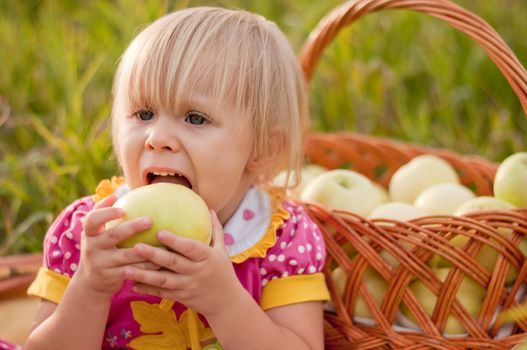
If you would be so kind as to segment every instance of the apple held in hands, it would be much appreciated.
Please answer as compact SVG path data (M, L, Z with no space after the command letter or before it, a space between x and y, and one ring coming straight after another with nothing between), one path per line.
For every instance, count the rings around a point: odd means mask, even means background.
M301 200L316 202L329 208L338 209L349 211L362 216L366 216L377 206L382 203L383 199L381 193L376 189L371 181L366 176L351 170L337 169L323 173L310 182L301 194Z
M518 152L508 157L499 165L495 176L493 188L494 194L495 197L506 201L518 207L527 207L527 152Z
M128 220L140 217L148 217L152 219L152 227L125 240L119 244L119 248L129 248L138 243L144 243L156 246L162 245L156 237L156 233L162 230L181 236L194 239L209 244L212 236L212 226L209 209L201 197L190 189L182 185L167 183L158 183L137 188L125 194L115 202L114 207L122 208L125 212L125 218L111 221L107 224L107 228L111 228L124 220Z

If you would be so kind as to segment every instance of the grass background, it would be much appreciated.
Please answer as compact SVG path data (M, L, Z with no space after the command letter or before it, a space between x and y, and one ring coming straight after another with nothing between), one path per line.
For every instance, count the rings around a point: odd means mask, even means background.
M18 1L0 0L0 223L0 255L41 250L43 236L52 220L64 206L80 196L91 194L99 180L118 173L110 146L109 123L111 82L118 58L134 35L149 22L172 10L199 5L219 5L257 12L278 23L298 53L310 31L327 12L342 1L335 0L185 1L48 1L32 0ZM484 52L469 39L439 20L407 11L391 11L370 15L343 31L325 53L317 69L311 89L311 109L314 129L322 131L352 130L437 147L445 147L464 154L478 154L498 162L510 153L526 149L527 122L515 95L501 74ZM523 63L527 65L527 42L523 34L527 32L527 3L523 0L454 0L484 18L498 31Z

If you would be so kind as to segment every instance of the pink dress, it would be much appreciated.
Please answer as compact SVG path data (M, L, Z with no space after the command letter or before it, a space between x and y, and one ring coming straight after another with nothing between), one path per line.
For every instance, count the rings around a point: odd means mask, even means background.
M320 230L302 208L282 198L279 192L251 188L230 220L224 225L225 243L239 281L264 310L290 304L311 301L324 301L330 299L322 270L325 260L325 247ZM127 281L113 297L102 345L102 349L157 349L166 348L186 350L197 340L204 349L222 349L204 317L195 314L180 303L159 297L134 293L131 289L132 282ZM44 265L28 291L31 295L54 302L58 304L69 281L75 272L79 263L82 226L83 219L94 206L94 196L78 199L65 209L51 226L44 240Z

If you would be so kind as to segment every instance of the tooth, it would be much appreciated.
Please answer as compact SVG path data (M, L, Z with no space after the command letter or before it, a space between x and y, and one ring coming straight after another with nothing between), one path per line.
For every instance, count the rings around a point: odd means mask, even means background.
M178 174L174 172L164 172L154 171L151 173L157 176L174 176Z

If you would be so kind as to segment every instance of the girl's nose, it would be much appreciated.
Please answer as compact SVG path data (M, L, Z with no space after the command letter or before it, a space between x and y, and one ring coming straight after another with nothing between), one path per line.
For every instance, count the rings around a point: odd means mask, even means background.
M175 152L179 150L180 144L175 132L173 126L167 125L162 124L164 123L159 123L150 127L149 133L147 138L145 142L145 148L156 151L170 151Z

